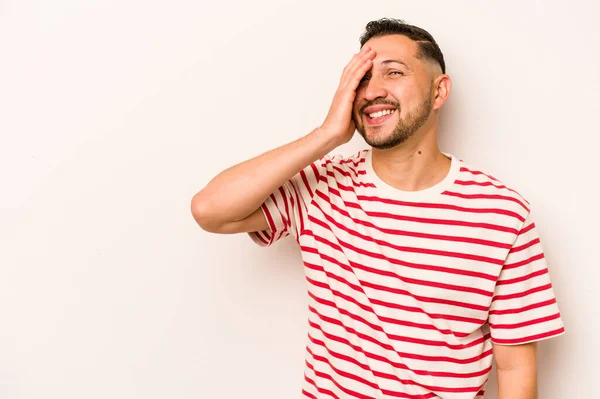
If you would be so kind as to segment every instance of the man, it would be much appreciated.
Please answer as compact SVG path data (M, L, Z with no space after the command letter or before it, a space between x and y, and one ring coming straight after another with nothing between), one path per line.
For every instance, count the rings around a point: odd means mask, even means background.
M256 243L266 246L291 234L301 247L308 286L310 316L303 395L309 398L481 398L495 357L497 365L500 399L537 398L536 341L563 334L564 330L539 239L526 199L499 181L438 148L437 139L440 110L451 93L451 79L446 73L443 55L433 37L424 30L398 20L384 19L368 23L361 39L361 51L353 57L344 70L325 122L307 136L223 171L192 199L192 212L200 227L215 233L248 232ZM326 155L338 146L350 140L356 129L372 148L347 158Z

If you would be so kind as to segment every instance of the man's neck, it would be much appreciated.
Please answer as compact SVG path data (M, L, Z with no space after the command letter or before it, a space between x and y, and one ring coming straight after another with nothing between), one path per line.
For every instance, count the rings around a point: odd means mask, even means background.
M419 191L431 187L440 182L446 177L450 170L451 160L440 151L437 142L437 133L433 130L417 133L401 145L387 150L372 149L372 162L373 168L379 178L392 187L405 191Z

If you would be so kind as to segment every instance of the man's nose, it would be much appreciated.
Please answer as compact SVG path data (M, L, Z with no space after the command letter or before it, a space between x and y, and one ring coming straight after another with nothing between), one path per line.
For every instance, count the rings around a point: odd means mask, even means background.
M382 81L379 78L371 77L366 83L364 94L365 100L372 101L377 98L382 97L380 98L385 98L387 95L387 91L386 91Z

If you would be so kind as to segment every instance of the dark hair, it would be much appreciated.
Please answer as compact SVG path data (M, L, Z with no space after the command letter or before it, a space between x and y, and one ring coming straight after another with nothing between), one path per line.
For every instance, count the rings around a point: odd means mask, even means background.
M416 42L419 48L417 52L416 57L420 59L424 59L438 63L444 74L446 69L443 55L438 45L430 33L423 29L406 23L402 20L387 18L383 18L378 20L369 22L366 26L365 31L360 38L360 42L361 48L370 38L397 34L405 36Z

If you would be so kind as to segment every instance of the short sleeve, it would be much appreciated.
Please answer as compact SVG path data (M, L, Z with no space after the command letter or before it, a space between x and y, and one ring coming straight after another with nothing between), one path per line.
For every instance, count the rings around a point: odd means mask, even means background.
M490 309L488 322L490 327L492 342L503 345L511 345L522 344L542 340L563 334L565 331L551 281L548 267L536 226L529 213L506 259L496 284L495 290Z
M262 211L269 226L267 230L248 233L251 239L260 246L269 246L275 242L291 234L297 241L304 228L307 218L307 211L320 182L327 182L325 175L326 160L330 157L325 157L312 163L294 176L280 187L267 198L261 206Z

